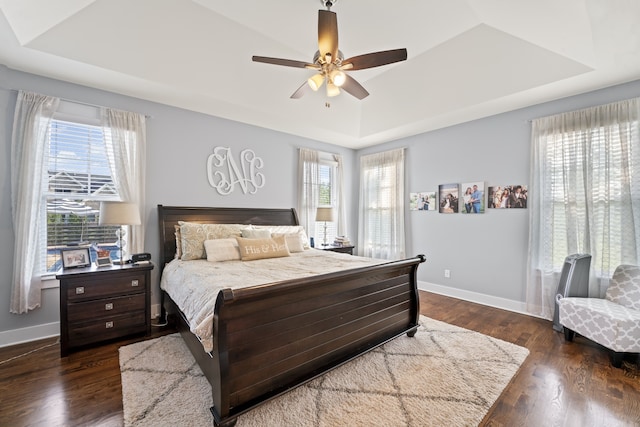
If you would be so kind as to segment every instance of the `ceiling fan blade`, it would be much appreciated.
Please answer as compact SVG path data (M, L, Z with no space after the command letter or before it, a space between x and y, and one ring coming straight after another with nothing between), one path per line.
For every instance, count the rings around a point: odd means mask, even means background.
M320 58L324 59L325 55L330 52L332 60L333 61L337 58L338 52L338 36L337 17L336 13L326 10L319 10L318 21L318 45L320 54Z
M277 65L293 67L300 68L309 68L318 69L317 65L308 63L303 61L290 60L286 59L275 58L259 56L253 56L251 61Z
M352 77L345 73L346 80L345 81L341 88L353 96L361 100L369 95L368 91L354 79Z
M370 53L352 57L347 59L342 62L344 69L359 70L376 67L402 61L407 60L407 50L404 48L401 49L397 49ZM350 67L347 65L349 64L353 65Z
M307 93L312 90L306 80L290 97L292 99L298 99L300 98Z

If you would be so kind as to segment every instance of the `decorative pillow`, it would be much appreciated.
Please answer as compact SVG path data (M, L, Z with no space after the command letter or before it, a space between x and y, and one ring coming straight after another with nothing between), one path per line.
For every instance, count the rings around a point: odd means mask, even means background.
M300 233L303 243L304 249L310 249L309 243L309 239L307 235L303 226L281 225L272 225L268 226L253 226L253 228L258 229L268 229L272 234L275 233L287 234L290 233Z
M208 261L217 262L235 260L240 260L241 258L238 243L235 238L231 238L227 239L216 239L206 240L204 244L206 255Z
M240 250L241 259L244 261L269 258L283 257L290 256L285 240L284 236L266 239L249 239L240 237L236 237Z
M242 238L257 239L269 239L271 236L271 232L267 229L246 228L242 229Z
M177 259L181 259L182 253L182 240L180 230L180 226L178 225L174 225L174 232L176 243L176 250L174 258Z
M299 233L274 233L270 236L273 238L277 237L284 236L287 247L290 253L302 252L305 250L303 244L302 235Z
M204 244L205 240L231 238L241 235L241 231L247 225L239 224L204 224L179 221L182 244L182 260L192 260L206 258L206 254Z

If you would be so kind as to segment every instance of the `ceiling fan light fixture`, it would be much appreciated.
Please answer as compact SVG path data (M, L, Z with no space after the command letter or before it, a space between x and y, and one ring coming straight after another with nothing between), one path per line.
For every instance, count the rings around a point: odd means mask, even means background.
M333 70L330 75L331 78L331 82L336 86L341 87L346 81L346 77L345 73L340 70Z
M326 90L328 98L329 97L334 97L340 94L340 90L339 87L334 84L330 82L327 82L327 86Z
M308 84L313 91L317 91L322 85L324 82L325 78L323 74L319 73L311 77L307 80Z

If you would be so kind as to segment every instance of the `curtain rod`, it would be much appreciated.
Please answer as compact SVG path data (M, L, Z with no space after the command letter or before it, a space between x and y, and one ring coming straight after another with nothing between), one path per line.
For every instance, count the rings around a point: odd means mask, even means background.
M80 105L83 105L96 108L113 108L111 107L107 107L103 105L94 104L86 102L74 100L62 97L58 97L56 96L59 100ZM153 116L150 115L137 112L133 113L144 115L146 119L153 119ZM19 92L19 90L15 89L0 87L1 88L8 91L13 92Z

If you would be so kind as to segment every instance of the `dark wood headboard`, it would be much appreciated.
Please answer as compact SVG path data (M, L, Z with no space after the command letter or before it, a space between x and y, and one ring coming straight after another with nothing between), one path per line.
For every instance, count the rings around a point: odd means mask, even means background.
M174 258L176 252L175 231L174 225L178 225L178 221L183 221L199 223L236 224L273 225L299 225L298 217L295 209L241 208L199 207L187 207L158 205L158 218L160 237L160 272L164 266Z

